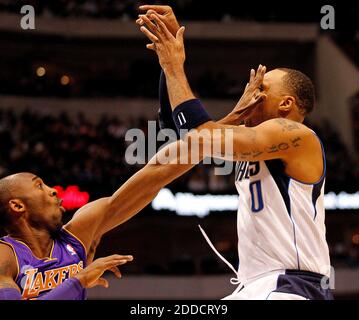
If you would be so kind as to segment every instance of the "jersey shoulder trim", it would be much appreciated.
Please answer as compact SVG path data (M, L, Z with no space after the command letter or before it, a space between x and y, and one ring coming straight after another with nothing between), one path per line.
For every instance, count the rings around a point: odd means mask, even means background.
M80 243L83 248L85 255L86 258L87 256L87 250L83 242L75 235L67 229L64 227L61 229L66 232L69 235L75 239Z
M12 244L3 240L0 239L0 243L3 244L4 244L11 248L14 254L16 262L17 268L17 274L14 280L15 283L18 278L20 272L20 268L19 261L16 251Z

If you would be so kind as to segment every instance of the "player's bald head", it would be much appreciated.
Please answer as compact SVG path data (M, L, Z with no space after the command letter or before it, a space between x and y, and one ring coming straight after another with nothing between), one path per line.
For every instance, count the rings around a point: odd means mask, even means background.
M22 198L25 194L25 190L24 185L36 175L29 173L25 172L23 173L19 173L8 176L0 179L0 226L6 226L9 221L9 200L16 198Z

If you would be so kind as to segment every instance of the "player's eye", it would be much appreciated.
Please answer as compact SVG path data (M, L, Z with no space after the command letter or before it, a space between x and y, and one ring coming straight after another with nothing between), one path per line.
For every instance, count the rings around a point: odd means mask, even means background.
M43 184L42 183L38 183L37 186L37 188L42 189L43 189Z
M264 90L264 88L262 84L259 86L259 90L262 91Z

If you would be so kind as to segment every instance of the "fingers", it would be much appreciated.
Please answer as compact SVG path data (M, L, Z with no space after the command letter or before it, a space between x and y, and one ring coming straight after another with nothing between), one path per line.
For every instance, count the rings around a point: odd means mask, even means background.
M260 93L256 98L256 99L258 102L262 102L267 99L267 94L263 93Z
M105 270L110 270L114 267L115 267L119 265L123 265L127 263L128 262L133 260L133 256L129 255L130 256L114 255L112 256L111 256L104 258L103 262L103 266Z
M156 51L156 48L154 44L152 42L151 44L147 44L146 47L148 49L154 51Z
M173 9L169 6L163 5L143 5L138 8L143 11L153 10L158 13L162 14L163 13L169 12Z
M139 15L140 18L136 20L136 24L143 26L145 23L149 29L154 31L151 33L158 31L157 26L156 26L144 15ZM154 43L152 43L146 45L146 48L153 51L156 51L156 47L155 47ZM149 10L153 12L155 11Z
M98 259L98 260L102 259L101 260L106 263L107 262L113 261L120 260L132 261L133 260L133 256L131 255L121 255L115 254L110 256L109 256Z
M141 17L140 17L134 22L137 24L141 26L144 24L144 23Z
M166 23L166 17L153 10L149 10L144 14L139 14L139 18L136 20L136 24L141 25L145 24L144 23L143 19L142 19L144 16L149 17L153 14L157 14L158 18L165 23Z
M114 261L108 262L104 264L105 271L106 270L110 270L110 272L112 268L118 266L126 264L129 261L127 260L116 260Z
M146 23L146 27L142 26L141 26L140 30L154 43L158 42L165 37L166 38L168 39L172 37L173 38L172 34L169 31L166 26L157 15L150 15L150 18L155 21L157 25L156 25L146 16L144 15L140 17L145 25ZM183 34L184 30L183 29L179 35L183 38Z
M147 29L149 29L152 33L156 34L159 33L160 29L159 31L158 25L157 27L146 15L142 15L140 16L144 24L146 24Z
M178 31L176 35L176 39L180 41L181 41L182 44L184 40L184 38L183 40L184 36L185 28L183 25Z
M250 74L250 78L249 83L252 89L256 88L256 87L260 86L263 81L265 73L266 73L266 67L260 64L257 69L256 71L253 69L251 69ZM248 89L248 87L245 88Z
M107 288L109 287L109 284L107 280L103 278L98 278L100 279L97 279L95 283L92 286L92 287L97 286L101 286Z
M118 279L119 279L123 276L122 275L120 271L117 267L112 267L114 268L110 268L109 271L113 272Z
M258 82L263 81L264 76L266 72L266 67L261 65L262 64L260 64L257 69L257 71L255 77L255 81Z
M155 20L156 23L158 28L157 27L157 31L159 31L169 39L172 37L173 39L173 36L167 28L164 22L161 20L157 14L151 14L150 17L151 19Z
M146 27L142 26L141 25L140 31L146 35L149 39L150 40L154 43L155 43L159 42L159 38L149 31Z
M157 12L153 10L149 10L146 12L146 16L156 15L162 22L166 24L166 17L158 12Z
M150 16L152 14L157 14L160 18L164 18L163 17L160 13L153 10L148 10L146 13L147 16Z
M250 78L249 83L252 83L254 79L255 75L255 70L253 69L251 69L250 74Z
M250 106L251 106L257 105L263 102L267 97L267 95L263 93L260 93L256 96L255 96L253 100L250 104Z

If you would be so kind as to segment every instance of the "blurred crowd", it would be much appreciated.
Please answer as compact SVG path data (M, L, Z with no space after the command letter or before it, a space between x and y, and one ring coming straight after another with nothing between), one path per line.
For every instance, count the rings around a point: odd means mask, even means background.
M86 71L82 70L78 73L75 69L72 74L67 74L69 83L62 83L62 77L66 73L62 65L51 66L52 70L46 70L46 74L42 76L37 75L39 68L31 64L19 63L8 69L4 69L4 72L0 74L0 93L9 95L42 96L71 97L138 97L157 98L158 84L158 79L160 72L159 66L151 60L141 59L128 60L109 62L104 63L102 60L89 63L86 67ZM198 95L210 98L225 99L237 99L242 93L247 82L247 75L229 74L208 68L204 68L204 70L198 72L198 75L194 76L190 74L189 78ZM143 70L146 70L146 78L143 77Z
M325 120L320 123L313 123L307 122L308 126L312 128L322 140L326 154L327 173L326 184L326 192L330 191L339 192L344 190L348 192L357 192L359 189L359 171L357 155L351 153L336 130L328 121Z

